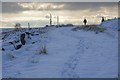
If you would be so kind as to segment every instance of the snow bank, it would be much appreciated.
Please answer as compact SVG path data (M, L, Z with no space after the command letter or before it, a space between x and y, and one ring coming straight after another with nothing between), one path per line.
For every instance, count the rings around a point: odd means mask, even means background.
M100 27L107 29L103 32L110 36L116 38L118 38L118 29L120 29L120 25L119 27L118 22L120 19L119 18L117 19L113 19L107 20L102 23L99 25L97 26Z
M118 29L118 20L120 19L109 19L111 20L107 20L100 24L101 27L108 28Z

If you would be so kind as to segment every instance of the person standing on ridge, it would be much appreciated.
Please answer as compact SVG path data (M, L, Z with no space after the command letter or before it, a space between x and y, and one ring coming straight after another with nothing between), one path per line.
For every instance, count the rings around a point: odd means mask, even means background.
M85 18L83 22L84 24L85 26L87 24L87 20Z
M104 22L105 21L104 18L103 16L101 22Z

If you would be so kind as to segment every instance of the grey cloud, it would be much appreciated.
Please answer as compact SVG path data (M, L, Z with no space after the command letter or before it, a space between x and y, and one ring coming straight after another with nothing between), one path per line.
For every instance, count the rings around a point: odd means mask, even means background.
M2 5L2 13L14 13L19 12L24 10L28 10L26 9L25 9L20 6L19 6L17 2L3 2Z
M102 6L103 7L111 7L116 6L119 4L116 2L53 2L54 5L59 5L64 4L64 7L61 9L53 9L49 8L45 10L80 10L89 9L91 11L100 10ZM36 9L24 8L21 6L16 3L18 2L3 2L2 7L2 12L5 13L14 13L27 10L34 10ZM37 9L40 10L44 10L42 9Z
M93 10L100 9L102 7L111 7L116 6L119 4L116 2L69 2L67 3L62 3L66 5L65 6L64 9L69 10L79 10L88 9Z

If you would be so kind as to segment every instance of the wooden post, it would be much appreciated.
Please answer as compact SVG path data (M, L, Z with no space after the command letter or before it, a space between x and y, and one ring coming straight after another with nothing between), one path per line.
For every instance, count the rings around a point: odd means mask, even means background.
M59 16L57 16L57 25L59 25Z
M30 23L28 23L28 29L30 29Z
M52 24L52 15L50 13L50 27Z

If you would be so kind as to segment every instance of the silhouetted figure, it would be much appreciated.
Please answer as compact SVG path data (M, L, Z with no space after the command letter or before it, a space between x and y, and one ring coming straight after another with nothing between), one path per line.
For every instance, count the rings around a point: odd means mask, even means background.
M85 26L87 24L87 20L85 18L83 22L84 24Z
M104 22L104 18L103 16L101 22Z

